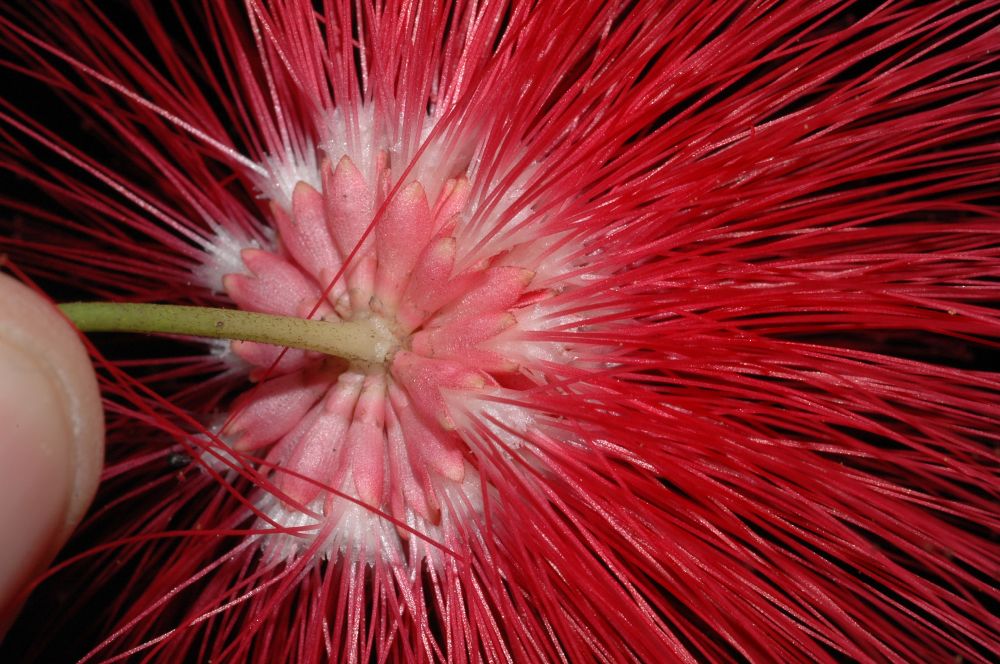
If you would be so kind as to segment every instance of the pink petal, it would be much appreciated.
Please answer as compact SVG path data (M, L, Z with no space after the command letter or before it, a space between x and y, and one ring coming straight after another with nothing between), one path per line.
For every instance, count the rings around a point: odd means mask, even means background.
M328 388L328 379L310 372L300 371L266 381L250 391L234 407L235 415L223 430L223 434L237 436L233 448L243 451L259 448L274 442L290 431Z
M325 288L341 267L341 258L334 245L326 224L323 195L305 182L299 182L295 187L292 197L292 215L287 214L279 205L272 204L272 208L283 246L306 272L314 277L321 287Z
M391 373L405 389L416 408L429 422L436 422L448 429L454 428L454 424L448 412L441 390L445 389L462 390L480 390L488 383L485 376L461 363L424 358L408 351L400 351L394 357L391 367Z
M353 450L351 466L359 499L365 503L376 507L381 506L385 488L386 446L384 428L385 396L385 380L383 375L375 374L366 377L363 389L354 414L354 418L348 433L348 438Z
M531 271L517 267L503 266L484 269L478 284L468 290L455 302L451 304L433 319L433 324L442 325L450 321L498 312L505 312L513 306L530 283L534 275Z
M344 156L339 161L335 170L331 170L329 161L323 162L322 171L326 222L334 242L341 256L347 258L353 251L372 220L372 194L365 179L350 158Z
M435 222L435 231L439 231L441 227L450 222L457 216L464 211L468 204L468 200L471 192L471 184L466 177L462 176L456 179L449 179L439 197L432 215Z
M284 374L302 369L311 361L317 358L316 353L308 353L300 349L288 348L267 344L243 341L233 341L230 349L243 360L257 367L270 370L276 375Z
M402 189L387 203L385 211L375 229L375 246L378 259L378 269L375 281L375 294L388 310L394 310L401 297L408 278L421 252L431 238L434 224L424 190L419 183L415 182Z
M455 433L447 431L433 423L426 422L415 412L410 401L403 390L393 386L389 392L392 406L406 435L405 441L412 461L411 467L428 468L441 476L456 482L462 482L465 472L465 463L462 449L465 445Z
M296 267L281 257L269 252L255 249L246 249L241 253L244 263L254 273L253 277L240 274L228 274L223 279L223 284L228 294L240 308L252 311L290 316L296 316L302 302L318 302L321 294L313 282Z
M336 489L347 470L345 449L351 440L347 433L351 423L351 417L361 392L362 378L356 374L348 372L343 374L330 392L322 407L322 411L307 432L300 438L285 465L290 471L316 481L316 483L289 473L278 474L277 485L291 499L307 506L323 491L321 484Z

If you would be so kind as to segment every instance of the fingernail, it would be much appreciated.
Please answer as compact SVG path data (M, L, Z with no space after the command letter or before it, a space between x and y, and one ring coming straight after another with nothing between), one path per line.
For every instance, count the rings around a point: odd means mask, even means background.
M60 534L65 527L72 484L73 435L62 394L54 377L30 355L0 338L0 530L3 540L0 550L0 604L10 602L23 585L42 572L59 547Z

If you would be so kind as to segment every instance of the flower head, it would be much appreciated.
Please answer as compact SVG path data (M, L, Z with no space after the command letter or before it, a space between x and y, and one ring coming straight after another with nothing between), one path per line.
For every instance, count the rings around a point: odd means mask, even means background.
M181 12L138 1L129 16L109 16L81 3L3 12L0 29L24 78L47 87L89 122L97 145L87 151L30 112L4 101L4 165L73 212L65 215L22 201L2 251L52 288L124 300L207 303L361 329L365 353L340 357L251 341L100 346L112 442L103 503L82 530L78 552L51 576L52 593L79 577L74 608L100 613L70 654L89 660L334 661L646 661L978 658L999 648L991 577L997 569L995 481L999 378L979 366L998 337L997 132L1000 127L996 2L889 3L873 8L845 2L366 2L249 0L239 9L220 2ZM25 644L15 629L11 650L46 657L49 644ZM109 604L101 587L122 590Z

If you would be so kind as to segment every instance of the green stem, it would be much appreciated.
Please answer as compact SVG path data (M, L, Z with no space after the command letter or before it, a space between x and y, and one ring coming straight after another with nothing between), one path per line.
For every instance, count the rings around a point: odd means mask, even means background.
M62 312L83 332L98 332L102 331L156 333L250 341L320 352L349 360L382 364L396 344L391 334L373 320L329 322L218 308L140 303L77 302L58 305Z

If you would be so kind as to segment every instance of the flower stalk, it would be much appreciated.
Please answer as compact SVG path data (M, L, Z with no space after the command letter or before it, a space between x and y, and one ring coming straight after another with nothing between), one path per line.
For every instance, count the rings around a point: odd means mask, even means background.
M333 322L210 307L139 303L93 302L73 302L59 305L60 310L83 332L129 332L171 334L199 337L248 341L318 352L355 362L384 363L394 346L394 339L372 319Z

